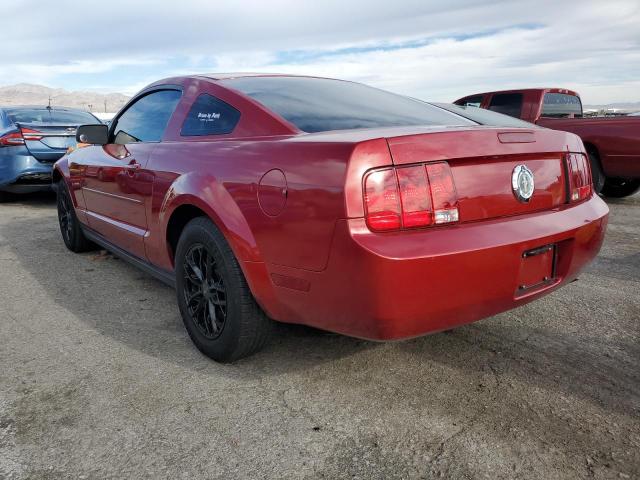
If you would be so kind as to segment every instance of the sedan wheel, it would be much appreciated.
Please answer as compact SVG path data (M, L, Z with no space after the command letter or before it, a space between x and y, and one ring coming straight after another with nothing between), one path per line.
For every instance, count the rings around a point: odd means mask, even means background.
M87 251L92 249L96 246L85 237L76 215L68 189L64 181L59 181L57 188L57 207L59 224L62 237L66 247L70 250L77 253Z

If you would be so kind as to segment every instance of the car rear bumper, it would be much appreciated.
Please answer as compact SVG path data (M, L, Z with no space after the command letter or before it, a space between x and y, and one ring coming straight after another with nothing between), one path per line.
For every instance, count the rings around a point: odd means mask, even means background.
M25 193L51 189L51 179L53 164L40 162L33 157L29 155L5 153L0 148L0 190L16 193Z
M361 218L337 221L329 264L324 272L311 272L274 265L269 266L272 292L262 291L257 297L265 309L278 320L306 324L347 335L376 340L387 340L407 338L447 329L484 318L522 305L576 279L581 270L596 256L603 242L608 216L608 208L600 198L594 196L587 201L573 207L487 221L426 229L419 231L378 234L370 232ZM553 244L555 251L555 270L547 282L525 290L520 288L531 260L523 259L523 252Z

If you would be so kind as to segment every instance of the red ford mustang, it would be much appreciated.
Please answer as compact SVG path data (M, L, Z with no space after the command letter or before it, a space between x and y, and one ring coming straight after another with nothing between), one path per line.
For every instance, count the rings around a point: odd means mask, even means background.
M384 340L407 338L451 328L522 305L572 281L601 249L609 209L592 191L588 161L581 140L573 134L540 128L490 112L467 114L453 106L429 104L351 82L285 75L215 75L172 78L154 83L139 93L121 110L110 125L80 126L77 141L90 145L76 150L55 164L60 229L67 248L77 253L99 244L177 288L178 305L188 333L200 350L217 361L232 361L255 352L267 341L273 320L304 324L365 339Z

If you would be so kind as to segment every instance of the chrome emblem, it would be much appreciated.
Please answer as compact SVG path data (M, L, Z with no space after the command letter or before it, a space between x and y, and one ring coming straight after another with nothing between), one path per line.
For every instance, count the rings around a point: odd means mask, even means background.
M524 165L517 165L514 169L512 175L512 189L515 196L518 200L525 203L529 201L533 194L535 186L534 181L534 176L530 169L529 169Z

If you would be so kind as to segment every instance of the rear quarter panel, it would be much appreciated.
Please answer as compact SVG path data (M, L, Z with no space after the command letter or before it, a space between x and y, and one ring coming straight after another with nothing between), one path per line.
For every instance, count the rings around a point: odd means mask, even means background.
M166 246L166 226L172 212L183 203L193 204L208 213L225 235L239 260L247 262L263 262L319 272L326 267L331 241L336 220L345 216L344 183L347 162L352 146L345 144L300 144L282 139L266 139L248 139L211 142L166 142L156 150L148 168L155 176L149 214L150 222L149 237L145 240L149 260L165 269L173 269L173 263ZM282 171L287 179L283 210L278 215L268 215L261 209L258 197L258 187L263 176L274 168Z

